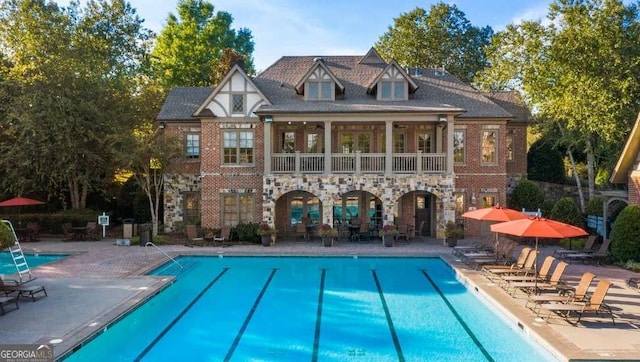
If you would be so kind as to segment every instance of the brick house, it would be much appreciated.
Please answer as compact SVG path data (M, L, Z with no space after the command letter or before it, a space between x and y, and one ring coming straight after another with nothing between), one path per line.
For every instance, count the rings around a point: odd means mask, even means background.
M169 231L182 223L196 223L213 228L245 222L268 221L278 229L280 236L295 235L295 225L304 219L307 223L345 225L357 219L374 231L386 223L409 224L411 233L442 238L445 221L454 220L467 209L506 203L508 188L526 175L526 132L529 114L518 94L513 92L489 93L480 92L441 69L403 69L395 61L385 62L373 48L363 56L284 56L252 79L238 66L234 66L216 88L177 88L170 90L156 122L165 132L181 134L184 140L185 157L167 173L164 194L164 225ZM466 226L468 235L480 233L479 226L472 223Z

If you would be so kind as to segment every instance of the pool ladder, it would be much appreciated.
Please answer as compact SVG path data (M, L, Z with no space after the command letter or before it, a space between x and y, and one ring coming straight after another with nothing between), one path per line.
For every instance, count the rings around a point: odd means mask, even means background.
M145 250L146 248L146 247L151 246L158 250L170 260L174 263L178 265L181 268L179 269L183 269L183 266L172 257L169 255L167 253L152 242L150 241L148 241L145 245Z
M10 247L9 249L12 259L17 271L19 278L19 282L23 282L23 275L28 275L28 280L32 279L32 275L23 252L21 248L20 244L12 224L10 220L2 220L2 223L6 224L12 232L15 242L14 246Z

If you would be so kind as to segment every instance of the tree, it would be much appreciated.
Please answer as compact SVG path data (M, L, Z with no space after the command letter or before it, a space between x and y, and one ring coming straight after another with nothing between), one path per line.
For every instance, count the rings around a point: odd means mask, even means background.
M425 67L444 66L451 73L467 83L471 82L477 72L485 67L487 63L484 48L489 42L494 30L487 26L482 28L472 26L466 18L465 14L455 6L440 2L430 7L429 12L419 7L394 19L394 25L389 27L386 33L380 37L375 47L383 58L396 60L402 67Z
M114 153L120 135L130 132L134 110L132 99L135 89L135 77L146 54L150 32L142 27L142 21L128 3L117 0L88 1L85 9L80 9L78 3L72 1L68 8L60 8L54 3L46 3L42 0L15 0L2 3L0 10L0 41L10 65L5 67L2 73L6 75L0 87L8 102L4 103L0 145L0 164L5 171L1 185L17 194L27 190L45 190L51 195L63 196L67 192L72 208L85 208L87 194L93 190L98 190L111 179L118 166Z
M537 22L525 22L519 25L508 25L506 30L495 35L487 49L487 56L491 64L477 79L476 86L486 89L501 89L518 88L523 91L530 107L536 111L536 118L545 125L546 132L561 133L563 147L569 150L585 152L586 158L590 198L594 196L596 168L610 168L622 146L640 103L640 45L640 28L637 5L632 4L625 6L621 0L556 0L550 6L547 25ZM585 202L581 196L581 206Z
M549 218L579 227L584 227L584 219L580 211L573 201L570 197L564 197L557 201L549 215Z
M254 48L251 31L243 27L237 31L231 28L232 16L226 12L215 12L213 4L200 0L180 0L177 7L179 16L169 15L166 26L159 35L151 55L151 65L156 77L166 89L179 86L215 86L217 79L215 75L221 57L225 56L225 49L230 49L242 56L248 74L254 73L252 55Z
M534 183L523 178L514 188L509 198L509 207L517 210L524 209L528 211L534 211L542 208L545 200L542 190Z
M527 167L528 179L532 180L563 184L565 183L565 175L562 154L545 139L541 139L532 144L527 154Z

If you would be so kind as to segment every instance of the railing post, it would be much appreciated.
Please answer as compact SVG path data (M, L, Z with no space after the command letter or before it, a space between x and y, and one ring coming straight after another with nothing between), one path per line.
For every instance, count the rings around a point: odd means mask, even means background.
M385 175L391 175L393 172L393 122L387 119L385 122Z
M294 173L297 174L301 174L301 168L300 170L301 162L301 155L300 151L295 151L295 166Z
M324 121L324 174L330 174L333 172L332 167L332 153L331 146L332 142L331 136L332 138L331 129L331 121Z
M272 151L271 153L272 147L272 122L263 122L264 131L263 148L264 155L263 168L264 166L263 172L266 176L272 174Z
M422 171L422 160L423 162L422 151L420 150L418 150L416 156L416 174L420 175L420 174L424 173Z
M357 152L356 150L355 161L355 174L361 174L361 152L359 149Z

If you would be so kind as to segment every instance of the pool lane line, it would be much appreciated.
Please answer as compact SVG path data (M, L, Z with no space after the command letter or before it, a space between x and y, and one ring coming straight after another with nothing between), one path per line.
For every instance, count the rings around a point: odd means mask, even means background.
M208 290L231 268L226 267L222 270L191 302L183 309L179 315L174 318L170 324L166 326L164 330L136 357L134 361L139 361L163 338L179 321Z
M315 329L313 351L312 358L312 362L317 362L318 358L319 345L319 341L321 329L321 322L323 301L324 289L326 274L327 269L322 269L321 276L319 291L317 312Z
M430 277L425 269L421 269L422 274L424 275L426 279L430 282L441 298L470 337L482 353L487 360L493 362L494 360L475 335L463 319L448 300L444 294L431 277Z
M260 303L274 276L277 271L277 268L273 268L271 273L265 283L262 289L258 295L254 303L246 317L233 342L224 359L224 361L230 361L230 360L242 337L257 308Z
M398 358L398 361L404 362L405 360L401 346L393 323L381 286L375 269L373 269L372 273L381 302L384 310L387 321L394 344Z

